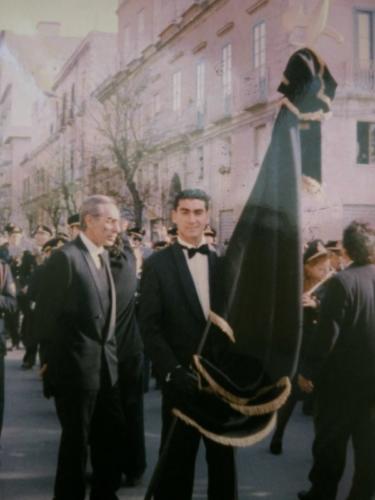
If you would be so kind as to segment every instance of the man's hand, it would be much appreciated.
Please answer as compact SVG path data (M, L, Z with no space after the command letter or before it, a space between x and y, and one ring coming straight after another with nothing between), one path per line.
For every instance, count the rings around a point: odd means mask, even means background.
M313 391L314 387L313 383L312 381L307 379L300 374L298 374L297 378L297 382L301 390L306 393L310 393Z
M305 293L302 296L302 305L303 307L316 308L318 305L318 303L314 296L309 295L311 294Z
M187 369L180 365L177 365L172 372L168 374L165 381L166 383L166 388L170 388L175 391L189 395L193 395L198 389L198 378L196 374L191 370Z

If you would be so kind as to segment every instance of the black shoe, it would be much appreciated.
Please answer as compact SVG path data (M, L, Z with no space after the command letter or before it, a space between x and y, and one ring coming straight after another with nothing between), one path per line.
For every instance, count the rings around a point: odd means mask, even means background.
M274 455L278 455L282 454L283 450L282 449L282 442L280 441L271 441L269 449L272 454Z
M21 369L26 370L30 370L32 369L34 365L32 363L28 362L24 362L23 364L22 362Z
M135 487L142 483L143 476L142 474L138 476L133 476L127 475L126 480L124 484L125 487Z
M298 499L301 500L318 500L316 497L311 494L311 491L302 491L298 492Z

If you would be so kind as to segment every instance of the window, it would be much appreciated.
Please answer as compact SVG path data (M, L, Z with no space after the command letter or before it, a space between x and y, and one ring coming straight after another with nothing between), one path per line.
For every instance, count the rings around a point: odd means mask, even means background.
M367 122L357 122L357 164L375 164L375 123Z
M205 103L205 65L203 61L200 61L197 65L197 86L196 90L197 94L196 98L197 100L197 110L203 112Z
M260 125L254 128L254 166L260 166L266 149L266 125Z
M130 49L131 39L130 34L131 36L130 27L128 25L124 27L124 36L123 40L124 46L124 57L125 61L127 60L130 54Z
M253 65L254 69L258 70L260 78L265 78L266 74L266 29L265 22L263 21L254 26L253 33Z
M357 11L357 35L358 57L359 64L361 68L369 66L370 62L374 60L375 43L374 36L375 12L369 11Z
M161 110L161 104L160 93L157 93L153 95L153 100L152 108L153 116L157 115Z
M138 16L138 34L139 36L143 36L145 29L145 10L143 9L139 11Z
M198 179L201 180L204 178L204 150L203 146L201 146L197 148L197 152L198 168Z
M223 93L224 97L232 95L232 48L231 43L222 48L222 81Z
M357 65L355 79L355 85L368 90L375 90L375 11L360 10L356 12L357 54Z
M181 71L177 71L179 72L174 73L172 82L173 88L173 102L172 107L173 105L173 111L178 112L181 110L181 84L182 80L181 75Z
M153 166L153 189L156 191L160 190L159 189L159 165L158 163L154 163Z

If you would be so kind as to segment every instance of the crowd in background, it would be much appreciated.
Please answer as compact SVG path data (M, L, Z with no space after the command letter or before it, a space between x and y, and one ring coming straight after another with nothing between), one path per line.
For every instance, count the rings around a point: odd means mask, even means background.
M110 270L115 289L117 306L115 332L117 348L119 397L125 424L122 435L125 452L121 460L127 486L134 486L140 482L146 467L146 455L143 412L143 394L148 388L151 369L149 357L145 354L138 324L140 284L145 261L152 255L163 251L172 245L180 245L178 226L174 225L165 230L166 238L153 242L147 240L145 230L122 220L112 245L107 246ZM0 348L0 437L4 407L4 357L6 350L25 349L21 368L26 370L31 369L37 364L39 355L39 369L44 382L44 392L47 397L56 395L48 383L48 377L43 377L48 368L48 357L35 320L35 313L43 284L46 280L47 263L56 250L77 239L83 228L82 214L75 214L69 218L66 231L55 232L48 225L38 225L28 238L17 224L8 223L0 237L0 283L2 291L0 304L2 337ZM284 432L290 417L298 401L303 401L303 413L317 416L314 374L320 367L313 354L321 323L321 305L325 300L326 290L332 302L332 281L336 283L344 270L368 265L367 279L372 285L373 262L370 248L368 260L356 262L341 241L324 241L315 239L306 243L303 250L303 336L297 373L292 382L291 396L279 412L277 425L270 444L270 452L275 455L282 455ZM319 433L314 444L314 468L310 476L313 486L309 492L300 494L299 498L326 500L335 499L337 484L330 484L319 491L322 472L317 465L326 446L324 431L320 430L324 434L323 443ZM207 224L204 230L204 240L210 251L218 255L224 252L215 242L216 231ZM342 457L351 428L348 423L341 439L341 448L330 458ZM352 231L374 238L373 232L367 224L354 224ZM344 326L341 317L334 317L337 337ZM363 438L356 441L359 457L363 456ZM366 421L371 443L374 437L374 426ZM372 325L375 304L367 315L367 324ZM341 306L340 313L346 317L347 298ZM356 495L356 482L350 500L360 500ZM366 476L365 481L370 492L372 481ZM363 483L365 474L363 468L358 473ZM342 463L334 477L339 480ZM369 343L372 349L375 341L370 338ZM326 353L335 345L336 337ZM336 298L343 291L336 289ZM366 293L371 294L370 285ZM358 281L365 278L352 278Z

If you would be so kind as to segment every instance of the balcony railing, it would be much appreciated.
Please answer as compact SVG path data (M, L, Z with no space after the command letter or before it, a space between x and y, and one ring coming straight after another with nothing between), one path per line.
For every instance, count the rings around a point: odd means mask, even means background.
M360 68L354 71L354 79L353 77L355 87L365 91L375 91L375 61L369 61L364 68Z
M243 109L249 109L264 104L268 101L269 93L269 67L262 67L250 71L243 76L243 80L241 88L241 104Z

